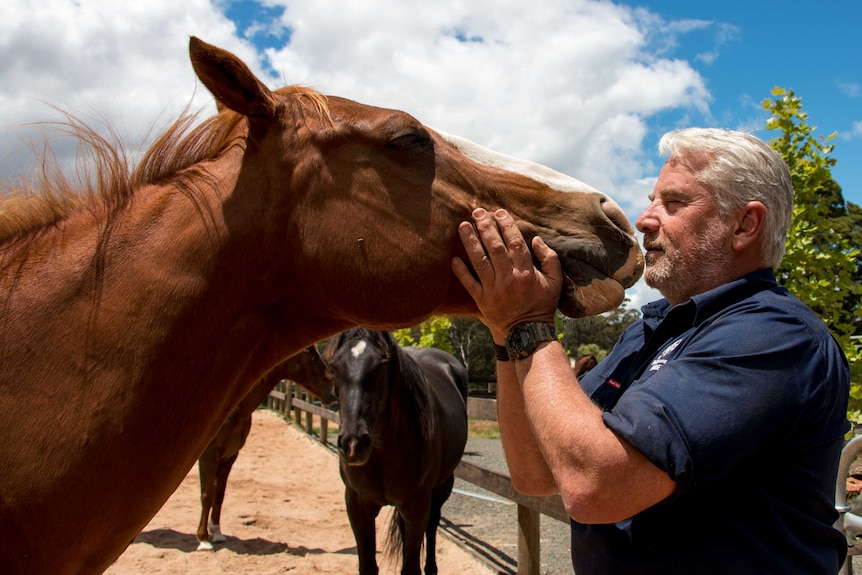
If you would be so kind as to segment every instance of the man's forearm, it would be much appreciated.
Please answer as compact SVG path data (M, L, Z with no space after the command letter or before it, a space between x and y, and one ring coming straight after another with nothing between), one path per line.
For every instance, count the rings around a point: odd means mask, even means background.
M526 495L550 495L558 492L551 473L543 456L525 412L523 397L514 362L503 362L497 361L497 398L498 420L502 442L513 484L516 490Z

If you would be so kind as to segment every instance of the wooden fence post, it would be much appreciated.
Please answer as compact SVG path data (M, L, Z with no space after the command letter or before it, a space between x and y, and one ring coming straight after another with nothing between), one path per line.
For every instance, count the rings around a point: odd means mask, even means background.
M540 561L540 513L523 505L518 504L517 508L518 512L518 540L517 544L518 564L518 575L539 575Z
M297 427L302 427L301 416L301 410L297 407L293 405L294 415L294 420ZM294 398L298 398L298 387L294 382L291 385L292 394L291 392L291 405Z
M328 433L328 420L324 417L320 417L320 441L324 446L327 445L328 437L327 439Z

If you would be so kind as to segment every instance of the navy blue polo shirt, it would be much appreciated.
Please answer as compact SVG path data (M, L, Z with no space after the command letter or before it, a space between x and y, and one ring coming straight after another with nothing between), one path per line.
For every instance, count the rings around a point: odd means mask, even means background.
M802 302L777 285L772 269L760 270L673 307L665 299L643 306L643 318L629 327L606 359L581 379L582 388L604 409L604 423L678 483L670 498L616 525L583 525L572 521L572 557L576 575L659 574L727 575L808 574L835 575L844 559L847 547L844 535L835 529L834 492L843 437L850 427L846 419L850 375L845 355L820 319Z

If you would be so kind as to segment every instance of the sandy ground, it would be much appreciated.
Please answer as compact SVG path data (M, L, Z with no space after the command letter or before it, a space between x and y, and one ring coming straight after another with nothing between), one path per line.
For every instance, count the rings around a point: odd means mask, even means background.
M343 501L343 485L339 476L337 458L314 440L271 411L259 410L254 415L252 431L230 474L220 526L228 541L216 545L216 551L196 551L197 542L195 534L200 514L198 471L196 465L170 499L117 561L105 572L109 575L171 574L194 575L236 573L267 575L284 574L357 573L358 565L355 544ZM440 574L490 575L495 572L441 534L438 538L438 563ZM391 508L384 508L377 520L379 551ZM377 552L381 575L400 573L400 565L388 562Z

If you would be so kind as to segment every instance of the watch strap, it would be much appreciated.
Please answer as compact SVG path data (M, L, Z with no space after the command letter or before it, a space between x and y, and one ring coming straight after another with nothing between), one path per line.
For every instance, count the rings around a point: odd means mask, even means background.
M494 354L496 361L510 361L509 353L506 347L493 343Z

